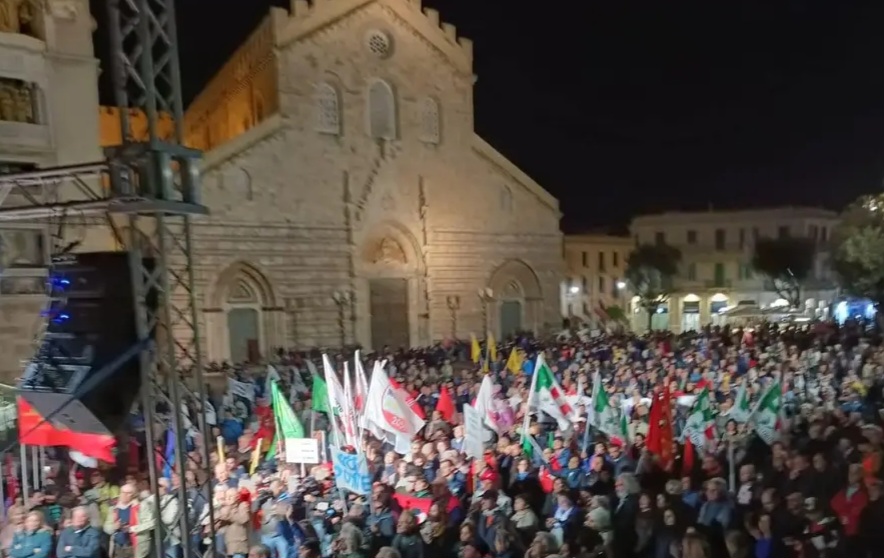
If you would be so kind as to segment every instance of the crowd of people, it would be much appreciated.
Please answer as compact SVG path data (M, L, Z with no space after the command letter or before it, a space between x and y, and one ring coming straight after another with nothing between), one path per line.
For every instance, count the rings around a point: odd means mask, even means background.
M230 389L204 404L212 409L212 435L191 435L193 447L219 436L224 441L210 450L208 464L193 450L186 472L171 467L154 495L145 480L145 452L132 452L127 466L88 470L71 464L60 448L41 485L25 502L7 477L5 517L0 546L11 558L125 558L151 556L159 544L165 556L179 558L185 537L190 548L236 558L522 558L718 558L870 558L884 552L884 502L881 496L884 405L884 350L878 337L855 327L759 325L752 329L709 328L689 334L611 334L544 341L525 336L476 351L466 343L364 356L367 370L377 357L387 361L381 372L410 396L409 405L426 418L423 428L408 440L386 438L369 428L359 428L355 444L341 443L339 418L315 404L321 355L281 352L272 359L274 379L309 436L317 433L323 458L316 464L290 463L268 434L269 367L218 365L230 378ZM365 457L371 482L365 493L341 490L329 460L334 446ZM471 452L465 414L489 384L495 420L485 420L481 456ZM552 413L536 397L539 374L535 369L541 353L554 379L544 388L569 404ZM202 533L181 533L176 524L182 512L207 529ZM330 361L339 378L354 356L341 354ZM166 524L164 541L155 541L157 521ZM613 408L617 428L599 418ZM187 502L177 502L179 484L186 483Z

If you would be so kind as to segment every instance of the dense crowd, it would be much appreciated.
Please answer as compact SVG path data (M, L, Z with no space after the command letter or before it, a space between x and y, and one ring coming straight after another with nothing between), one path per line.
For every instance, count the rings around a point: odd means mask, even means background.
M268 367L219 365L230 378L230 389L211 400L213 435L224 439L205 465L194 450L188 471L171 470L160 482L161 514L145 481L145 451L132 450L128 468L88 469L72 465L59 448L40 488L24 503L13 485L22 481L6 478L6 521L0 539L4 553L14 558L148 557L159 542L168 558L179 558L182 534L176 527L180 512L207 526L211 514L216 524L218 556L265 558L479 558L543 558L602 556L617 558L816 558L870 558L884 551L884 501L881 497L884 352L878 338L853 325L843 328L822 324L800 328L761 324L753 329L712 328L682 336L609 334L544 342L526 336L473 350L466 344L365 356L366 369L379 357L387 360L382 372L410 397L416 412L427 419L418 434L402 441L360 426L352 445L342 441L346 426L315 403L322 356L281 352L273 359L273 379L309 435L320 432L322 464L286 463L284 452L272 450ZM365 495L341 490L328 462L334 446L366 457L371 484ZM465 409L483 402L482 456L468 455L471 434L465 431ZM353 355L338 355L330 364L339 379ZM556 396L557 410L533 395L543 388ZM166 541L152 541L157 520L167 524ZM553 375L550 383L536 370L540 354ZM189 500L181 505L173 489L185 482ZM210 541L196 535L190 546L206 550ZM204 438L192 428L190 442L197 447Z

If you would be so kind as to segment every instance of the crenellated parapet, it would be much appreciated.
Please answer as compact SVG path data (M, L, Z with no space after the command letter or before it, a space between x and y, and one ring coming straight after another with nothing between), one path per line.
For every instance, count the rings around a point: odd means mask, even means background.
M466 71L472 72L473 64L473 40L458 36L456 26L450 23L442 21L437 10L423 7L420 0L291 0L289 19L288 23L279 27L278 34L278 46L282 46L312 33L357 10L374 3L381 3L411 24L441 51L460 62Z

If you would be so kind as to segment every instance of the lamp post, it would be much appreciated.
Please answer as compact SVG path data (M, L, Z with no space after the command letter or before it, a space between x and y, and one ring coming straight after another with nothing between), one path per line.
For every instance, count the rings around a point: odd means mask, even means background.
M493 289L486 287L478 290L478 294L482 307L482 315L483 327L485 330L485 334L487 337L488 327L488 308L493 299Z
M352 298L350 291L340 290L333 293L333 298L338 308L338 324L340 339L340 344L342 351L345 346L346 342L345 312L348 305L350 305Z
M450 313L451 321L451 339L457 339L457 312L460 308L460 297L456 295L450 295L445 298Z

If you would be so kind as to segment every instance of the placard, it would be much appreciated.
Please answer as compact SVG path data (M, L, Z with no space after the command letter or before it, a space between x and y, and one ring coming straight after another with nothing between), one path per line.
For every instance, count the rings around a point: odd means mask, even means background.
M319 448L318 440L314 438L290 438L284 440L285 454L285 461L288 463L293 463L316 464L320 463Z
M464 440L464 451L467 456L480 459L484 456L484 446L483 441L484 427L481 414L474 408L466 403L463 408L464 416L465 435Z

